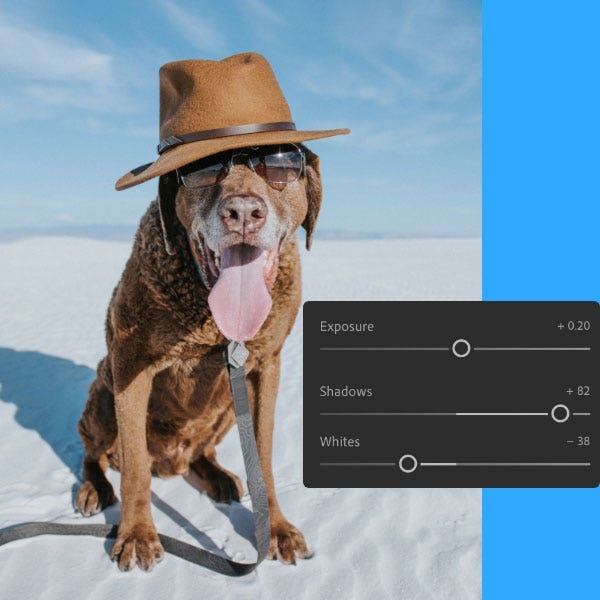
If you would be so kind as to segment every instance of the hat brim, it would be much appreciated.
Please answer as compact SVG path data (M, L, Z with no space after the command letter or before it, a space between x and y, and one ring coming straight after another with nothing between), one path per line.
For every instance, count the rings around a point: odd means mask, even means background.
M273 131L224 137L182 144L166 151L158 157L156 161L132 170L122 176L115 184L116 190L124 190L174 170L189 163L220 152L243 147L284 143L297 143L350 133L349 129L341 129L305 131Z

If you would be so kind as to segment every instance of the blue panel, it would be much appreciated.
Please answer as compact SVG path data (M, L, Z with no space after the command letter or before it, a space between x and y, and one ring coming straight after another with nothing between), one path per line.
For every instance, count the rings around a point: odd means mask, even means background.
M600 37L600 2L507 2L485 1L483 13L483 299L600 300L600 195L598 181L600 174L600 91L599 87ZM483 600L577 599L600 598L600 490L508 490L483 490ZM594 390L595 397L600 401L600 390Z

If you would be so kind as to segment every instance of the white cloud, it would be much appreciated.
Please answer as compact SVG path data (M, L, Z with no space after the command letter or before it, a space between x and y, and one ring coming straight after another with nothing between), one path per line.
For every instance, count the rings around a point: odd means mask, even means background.
M94 50L77 40L30 27L22 27L4 22L0 24L0 68L20 78L31 78L40 80L90 84L94 86L104 86L112 83L112 56Z
M5 118L20 119L47 117L60 108L77 108L94 111L123 111L123 91L118 89L115 80L114 60L111 55L96 50L77 38L61 35L42 29L31 24L17 21L9 15L0 12L0 70L3 82L3 96L0 100Z
M345 119L353 133L343 142L370 152L386 151L425 155L436 151L453 152L454 148L479 147L481 132L480 88L481 84L481 49L479 13L475 4L441 1L420 2L414 1L394 2L374 0L359 20L354 12L344 12L341 8L333 15L331 35L339 44L344 62L330 60L328 67L310 64L299 70L299 81L303 88L324 98L356 99L365 105L339 103Z
M377 123L371 122L362 123L358 126L353 128L352 142L360 146L363 150L374 151L384 151L406 152L411 154L424 152L435 148L450 147L457 143L467 140L478 140L480 136L481 122L479 118L474 116L464 117L451 113L414 113L405 115L403 119L398 119L392 126L384 127Z
M397 28L389 29L387 41L392 47L401 52L410 54L431 74L450 76L460 74L465 74L480 61L481 28L479 21L468 15L466 10L461 10L461 4L439 0L438 1L406 3L406 11Z
M477 6L442 0L433 0L426 2L379 2L375 1L359 22L343 12L337 15L336 35L339 43L355 53L359 62L369 66L373 71L373 80L384 79L390 88L394 84L397 98L402 99L451 101L478 93L481 77L481 26Z
M159 4L170 21L189 42L197 48L203 51L210 52L219 52L223 50L225 46L225 38L211 22L206 18L192 14L191 9L183 8L171 0L162 0Z
M308 91L315 94L334 98L353 99L371 101L380 105L389 105L394 98L395 92L390 86L369 80L353 68L343 64L324 66L318 63L311 63L304 66L299 77L299 84Z
M286 22L281 15L276 12L264 2L261 0L242 0L241 7L249 14L260 19L265 19L272 22L274 24L281 25L285 25Z
M42 104L52 107L69 107L95 111L101 111L112 110L115 99L111 92L102 88L88 88L66 84L41 82L23 86L22 89L27 97Z
M64 212L62 213L56 214L55 217L56 221L61 223L64 224L72 224L76 222L77 220L75 216L73 214Z

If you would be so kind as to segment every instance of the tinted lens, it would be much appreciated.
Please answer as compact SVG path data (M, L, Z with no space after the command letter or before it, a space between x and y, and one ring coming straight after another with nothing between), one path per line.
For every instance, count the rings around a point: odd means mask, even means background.
M211 159L198 161L179 169L180 175L184 186L191 189L216 185L222 177L226 170L225 163L212 157Z
M295 181L300 177L302 169L302 155L299 149L294 146L287 145L285 146L278 146L261 148L259 152L251 160L255 171L262 177L271 183L276 183L285 184Z
M303 156L299 148L293 145L286 145L257 147L215 155L195 162L178 169L183 185L190 189L214 186L227 174L229 162L235 163L240 162L250 164L257 174L271 184L284 186L288 183L295 181L301 176L303 164Z

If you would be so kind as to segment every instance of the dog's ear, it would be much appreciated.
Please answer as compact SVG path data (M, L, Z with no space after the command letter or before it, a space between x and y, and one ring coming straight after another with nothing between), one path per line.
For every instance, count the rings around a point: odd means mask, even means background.
M314 230L320 209L322 200L322 188L320 172L320 164L319 157L302 144L302 149L305 155L305 160L306 192L308 203L307 213L302 225L306 231L306 249L310 251Z
M158 192L158 198L160 218L165 249L168 255L174 255L175 251L173 245L173 241L175 238L175 232L177 216L176 215L175 204L178 187L177 176L175 170L159 177Z

